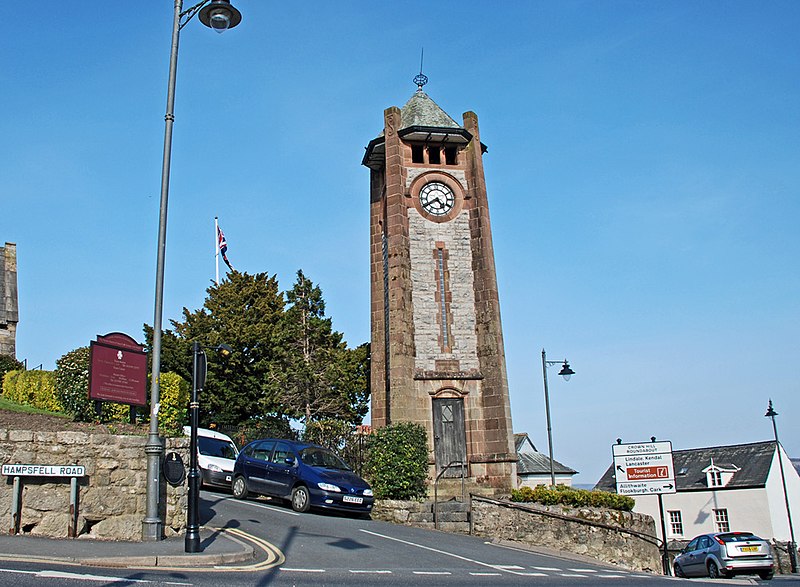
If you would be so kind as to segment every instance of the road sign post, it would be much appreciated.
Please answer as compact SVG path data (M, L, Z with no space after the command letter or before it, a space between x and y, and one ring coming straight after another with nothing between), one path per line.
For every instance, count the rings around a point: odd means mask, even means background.
M662 563L664 575L670 574L662 494L667 493L677 492L672 455L672 446L670 441L662 441L656 442L654 438L650 443L639 443L623 444L619 442L612 446L617 493L621 495L657 495L662 535Z

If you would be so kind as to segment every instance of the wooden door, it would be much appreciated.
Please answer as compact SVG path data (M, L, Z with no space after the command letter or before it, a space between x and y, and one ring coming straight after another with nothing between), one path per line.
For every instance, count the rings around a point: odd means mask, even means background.
M434 448L437 474L443 470L448 464L459 461L466 467L466 443L463 398L442 398L433 400ZM443 477L460 477L462 468L454 465L445 473Z

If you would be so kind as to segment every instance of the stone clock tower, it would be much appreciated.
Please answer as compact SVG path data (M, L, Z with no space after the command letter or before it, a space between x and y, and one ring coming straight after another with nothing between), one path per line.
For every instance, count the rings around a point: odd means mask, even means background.
M482 158L486 150L480 139L477 116L471 111L463 114L463 126L453 120L421 89L425 79L421 75L417 91L402 108L390 107L384 111L384 131L367 146L363 164L371 169L370 207L371 285L371 415L374 428L400 422L417 422L427 427L432 478L451 463L461 461L472 488L482 485L488 492L503 493L516 486L516 464L492 240ZM461 476L460 465L454 465L443 476Z

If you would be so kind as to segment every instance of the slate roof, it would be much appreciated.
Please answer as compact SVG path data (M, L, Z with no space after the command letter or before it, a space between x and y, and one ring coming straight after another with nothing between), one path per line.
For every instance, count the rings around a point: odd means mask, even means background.
M538 452L526 433L514 433L515 446L518 454L518 475L545 474L550 475L550 460L547 455ZM573 475L578 473L554 459L553 464L554 473ZM527 450L525 445L529 446L533 450Z
M416 91L408 101L401 109L402 127L399 131L409 127L416 126L447 128L462 128L459 124L438 106L422 89Z
M797 470L798 474L800 474L800 458L792 458L790 459L795 469Z
M740 468L725 486L714 488L718 490L764 487L774 455L776 446L774 440L754 443L673 451L673 462L678 492L708 490L707 477L703 471L710 466L712 457L716 466L722 467L722 463ZM598 482L594 488L612 492L616 490L613 463Z

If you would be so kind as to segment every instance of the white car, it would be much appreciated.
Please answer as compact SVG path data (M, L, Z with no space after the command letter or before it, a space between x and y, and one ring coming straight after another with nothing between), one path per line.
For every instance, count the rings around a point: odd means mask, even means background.
M235 462L238 455L238 450L231 437L219 432L203 428L198 428L198 467L201 473L200 486L213 486L231 488L232 474ZM184 434L189 437L192 429L188 426L184 426Z

